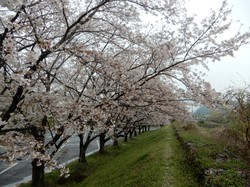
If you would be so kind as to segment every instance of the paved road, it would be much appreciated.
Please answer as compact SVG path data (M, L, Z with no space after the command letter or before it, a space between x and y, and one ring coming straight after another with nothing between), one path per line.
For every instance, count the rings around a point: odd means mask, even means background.
M23 160L14 165L9 165L5 163L0 163L0 187L13 187L17 185L18 184L31 180L32 168L31 164L31 160ZM60 151L57 155L59 163L64 164L74 160L78 157L79 151L79 140L77 136L70 138L69 144L68 142ZM99 146L97 140L94 140L89 146L87 150L88 155L92 153L97 151Z

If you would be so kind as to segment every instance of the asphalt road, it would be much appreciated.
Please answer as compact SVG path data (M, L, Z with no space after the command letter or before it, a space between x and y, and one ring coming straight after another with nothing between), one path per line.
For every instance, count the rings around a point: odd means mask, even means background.
M8 165L5 163L0 163L0 187L13 187L21 183L27 182L31 180L32 168L31 164L31 160L21 160L21 161L14 165ZM57 160L58 160L60 164L66 164L72 161L77 159L79 152L79 138L76 136L71 138L69 142L57 153ZM97 151L98 151L98 145L99 147L97 140L93 140L95 141L92 141L87 150L87 155L88 155Z

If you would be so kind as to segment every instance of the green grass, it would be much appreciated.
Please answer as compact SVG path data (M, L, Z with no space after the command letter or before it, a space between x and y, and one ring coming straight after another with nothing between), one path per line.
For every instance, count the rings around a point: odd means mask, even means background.
M187 152L189 160L191 164L195 165L196 172L202 174L206 171L222 171L222 172L205 175L203 175L204 179L204 186L230 186L234 187L238 186L241 187L246 186L247 179L243 177L238 174L243 171L250 171L250 164L239 156L238 152L232 147L225 143L225 141L221 141L217 138L214 138L210 135L200 128L192 127L193 128L182 127L176 124L175 126L178 134L184 146L188 143L192 145L192 148L187 148Z
M123 152L104 167L100 169L78 186L88 186L93 187L97 186L110 187L110 186L115 187L129 186L134 187L152 187L171 186L175 187L180 186L197 186L191 171L186 167L185 160L185 156L176 140L171 127L168 127L157 131L147 133L126 144L123 145Z
M165 153L167 160L167 165L165 179L164 187L196 187L200 186L198 182L196 174L193 169L188 163L186 159L186 154L182 147L181 147L174 134L172 127L168 127L166 135L168 137L167 139Z
M124 186L131 187L188 187L186 186L194 187L199 186L192 171L189 167L185 159L185 154L175 136L172 127L168 126L159 130L148 132L133 138L126 143L120 142L119 148L108 147L106 154L95 154L88 157L88 165L82 165L77 163L77 162L70 164L71 176L67 179L58 178L59 172L54 172L46 175L46 186L51 187L69 186L72 187L126 187Z

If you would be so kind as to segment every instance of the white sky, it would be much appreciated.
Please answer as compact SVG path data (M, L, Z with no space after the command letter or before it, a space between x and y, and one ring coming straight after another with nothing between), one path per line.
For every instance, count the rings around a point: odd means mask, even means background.
M207 79L211 84L217 91L222 91L229 86L233 86L242 87L245 83L250 85L250 44L242 47L236 52L234 57L227 57L218 62L212 62L208 64L210 71L205 73L207 74ZM243 24L242 31L244 30L246 31L250 26L250 0L228 0L228 7L232 7L232 11L231 18L234 20L239 20ZM220 7L223 0L187 0L187 6L188 10L192 11L200 17L204 17L208 14L210 9L218 10Z

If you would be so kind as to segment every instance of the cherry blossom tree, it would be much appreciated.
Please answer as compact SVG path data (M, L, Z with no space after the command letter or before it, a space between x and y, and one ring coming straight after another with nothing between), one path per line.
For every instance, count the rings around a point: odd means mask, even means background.
M26 156L33 159L33 186L43 186L44 168L56 165L53 158L61 147L73 135L78 134L80 145L80 160L85 161L85 152L88 146L93 139L100 137L102 151L106 140L116 138L122 132L126 138L140 123L162 123L169 119L184 119L187 112L186 101L192 101L216 105L217 94L193 67L200 64L206 67L207 60L218 61L225 56L230 55L240 47L249 41L249 32L238 32L233 36L227 37L223 35L230 27L233 21L228 21L230 12L225 1L218 12L211 12L211 15L203 19L201 23L197 23L193 17L188 17L182 1L174 1L164 0L160 1L132 0L97 0L75 1L59 0L55 1L39 0L12 1L0 1L1 8L0 49L0 100L2 104L0 108L0 132L7 151L5 158L12 161L21 156ZM150 26L146 28L145 20L142 16L145 12L154 15L161 20L161 26L156 29ZM62 170L62 174L68 175L66 170ZM84 134L88 138L83 142Z

